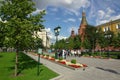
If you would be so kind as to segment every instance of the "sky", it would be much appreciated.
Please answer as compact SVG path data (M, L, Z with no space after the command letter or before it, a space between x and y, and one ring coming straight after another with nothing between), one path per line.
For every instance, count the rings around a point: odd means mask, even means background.
M111 20L113 20L120 19L120 0L32 0L36 3L35 8L36 6L36 11L32 13L35 14L39 13L42 10L46 10L46 15L44 17L45 22L43 23L48 33L49 38L53 41L55 41L54 30L54 28L58 26L58 25L61 26L61 30L60 32L59 39L65 38L70 36L72 28L73 30L74 28L76 34L78 33L78 29L80 25L81 21L82 13L83 9L86 13L86 16L88 24L96 26L110 21Z

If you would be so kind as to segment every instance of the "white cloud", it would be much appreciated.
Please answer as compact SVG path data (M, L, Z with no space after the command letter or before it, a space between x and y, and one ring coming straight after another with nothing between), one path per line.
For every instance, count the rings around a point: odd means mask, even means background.
M118 16L114 16L112 15L116 12L109 7L108 8L107 7L105 11L103 10L98 10L98 12L96 16L97 17L96 22L97 25L102 24L108 22L112 20L119 19L120 18L119 14Z
M54 33L54 32L51 31L51 28L46 28L45 30L47 31L47 35L50 39L52 43L56 41L56 37ZM58 36L58 40L64 39L68 38L67 37L60 35Z
M83 18L78 18L79 21L83 20L81 19Z
M64 3L71 4L72 4L73 0L63 0L66 2Z
M69 11L70 10L65 10L64 15L73 15L73 12Z
M32 12L33 15L35 15L41 12L42 11L44 10L42 8L41 10L37 8L36 11ZM46 13L47 15L47 10Z
M51 8L50 10L54 12L57 12L59 10L56 8Z
M112 20L120 19L120 15L115 16L111 17L111 21Z
M107 14L111 14L116 12L110 8L107 8Z
M68 22L75 22L76 20L72 18L68 18L69 19L62 21L67 23Z
M98 13L98 17L101 19L103 19L105 15L105 12L103 10L99 10Z
M49 6L61 7L66 9L70 11L71 12L72 12L77 15L79 15L79 9L84 7L85 8L89 7L90 5L90 1L88 0L32 0L36 2L36 7L40 9L45 9Z
M58 40L65 39L67 39L67 37L63 36L59 35L61 36L58 36Z

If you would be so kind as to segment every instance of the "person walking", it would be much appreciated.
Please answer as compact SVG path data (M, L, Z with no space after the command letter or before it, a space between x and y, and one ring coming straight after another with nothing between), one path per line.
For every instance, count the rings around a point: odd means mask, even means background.
M75 49L74 52L75 58L77 55L77 51Z
M81 51L82 50L78 49L78 54L79 58L81 55Z
M63 48L62 53L62 58L65 59L65 50Z

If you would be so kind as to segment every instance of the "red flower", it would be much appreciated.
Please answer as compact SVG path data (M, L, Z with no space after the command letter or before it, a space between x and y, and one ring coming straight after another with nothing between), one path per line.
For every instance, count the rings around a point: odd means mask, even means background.
M47 59L49 59L49 57L44 58Z
M84 68L85 67L89 67L85 64L82 64Z
M65 61L59 61L59 63L63 64L67 64L66 63Z
M44 56L41 56L41 58L44 58Z
M69 66L76 68L80 68L80 66L75 64L70 64Z
M56 60L53 58L48 59L54 61Z

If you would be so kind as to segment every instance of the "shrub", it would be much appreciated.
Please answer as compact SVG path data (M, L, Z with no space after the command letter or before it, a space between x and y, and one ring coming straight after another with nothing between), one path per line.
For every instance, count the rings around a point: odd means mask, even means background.
M45 56L45 54L42 55Z
M63 60L62 56L61 58L60 56L59 60Z
M118 54L117 57L117 59L120 59L120 54Z
M49 57L49 55L45 55L48 57Z
M71 63L76 64L76 59L72 59L71 62Z
M52 56L52 58L55 58L55 56Z

